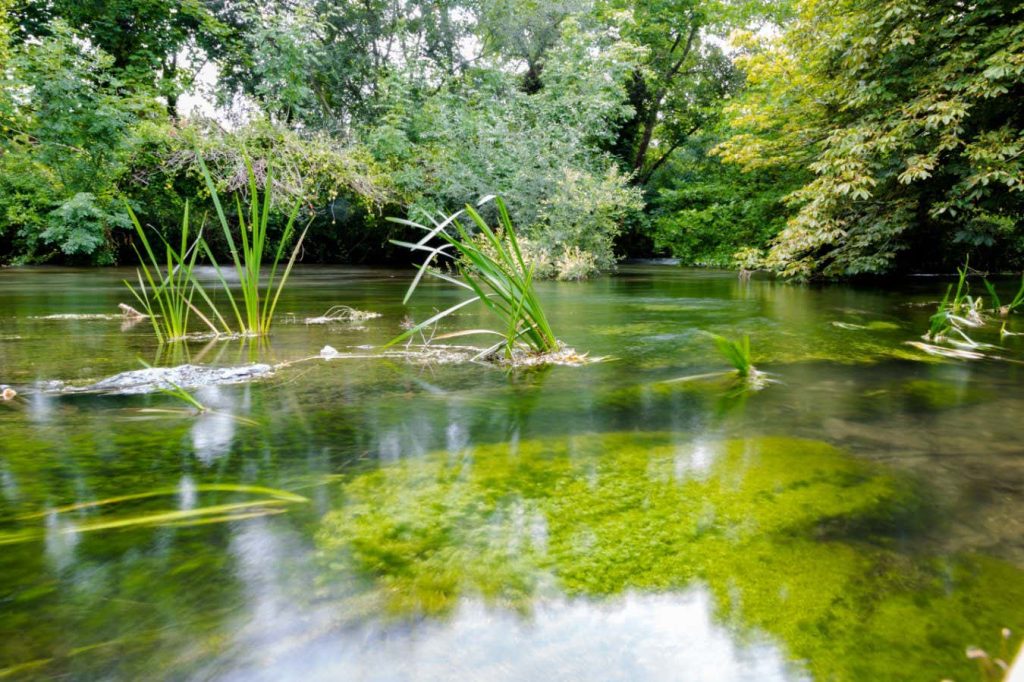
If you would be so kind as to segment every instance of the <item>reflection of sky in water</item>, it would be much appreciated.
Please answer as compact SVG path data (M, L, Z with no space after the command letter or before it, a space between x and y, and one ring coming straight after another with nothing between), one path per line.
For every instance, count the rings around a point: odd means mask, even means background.
M75 529L74 523L65 519L62 515L55 512L49 512L45 518L45 544L46 554L56 570L60 571L72 565L75 559L75 550L80 540L80 534Z
M726 630L712 622L710 598L703 589L695 589L683 594L667 595L630 594L607 604L563 600L541 603L530 617L489 609L478 602L468 602L447 622L426 622L405 628L363 627L323 636L317 641L264 663L259 670L239 670L227 680L280 679L389 681L394 680L485 680L492 682L523 680L651 680L759 681L808 679L786 665L778 650L765 640L745 645L737 644Z
M233 650L245 652L243 660L212 662L206 672L222 680L356 680L368 682L474 680L497 682L524 680L666 680L742 681L805 680L810 678L791 666L767 636L745 634L743 643L713 619L714 606L711 595L701 586L670 594L630 593L602 602L583 599L537 599L529 616L487 606L475 599L466 599L451 617L390 624L362 620L356 625L342 625L350 617L338 602L310 609L289 595L309 590L294 559L302 553L301 540L262 519L241 525L230 543L246 593L246 612L239 617Z
M191 432L192 443L196 457L207 466L230 452L237 423L231 412L236 406L237 401L230 392L222 390L219 386L209 386L198 390L195 395L199 401L213 410L195 417Z

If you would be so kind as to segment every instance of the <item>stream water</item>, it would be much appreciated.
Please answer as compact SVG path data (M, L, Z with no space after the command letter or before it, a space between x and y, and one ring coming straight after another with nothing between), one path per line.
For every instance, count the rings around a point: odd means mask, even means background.
M363 356L399 332L404 316L421 319L463 297L441 283L426 285L408 308L401 303L410 273L380 269L297 268L266 342L202 341L159 349L149 326L105 318L130 296L121 283L128 270L0 269L0 383L14 386L19 396L0 405L0 679L454 680L979 680L966 647L1016 649L1024 629L1024 454L1020 437L1024 396L1024 337L999 338L998 323L978 336L1001 345L1000 360L939 360L914 348L946 283L924 278L886 289L738 281L733 273L631 265L593 282L539 285L556 333L577 350L605 360L585 366L508 371L478 364L418 364L394 357L313 359L324 345ZM211 410L199 415L171 395L61 394L47 389L54 380L83 386L142 365L289 363L255 382L200 388L194 395ZM774 379L763 391L737 393L722 379L666 381L726 370L705 331L750 338L755 364ZM307 326L302 321L340 303L382 315L362 322ZM442 330L488 326L483 312L466 310ZM1024 331L1023 317L1009 320L1008 330Z

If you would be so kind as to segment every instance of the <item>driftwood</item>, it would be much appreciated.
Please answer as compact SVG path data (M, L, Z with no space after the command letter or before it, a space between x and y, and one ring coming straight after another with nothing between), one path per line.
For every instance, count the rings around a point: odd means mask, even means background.
M149 317L132 307L121 302L118 306L124 318L134 320L140 320Z

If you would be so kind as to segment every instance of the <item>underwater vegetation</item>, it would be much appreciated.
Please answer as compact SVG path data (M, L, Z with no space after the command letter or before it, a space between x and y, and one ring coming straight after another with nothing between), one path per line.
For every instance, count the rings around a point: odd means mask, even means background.
M764 631L780 641L788 656L818 680L936 679L973 669L963 654L965 643L983 642L1006 625L1019 631L1023 619L1014 605L1024 599L1020 570L998 560L969 554L942 561L898 548L929 522L915 484L819 442L782 437L681 443L664 434L612 433L570 438L481 446L460 454L441 452L348 477L340 484L345 504L325 517L317 541L329 571L360 575L374 605L398 618L450 614L462 598L472 596L528 614L535 598L552 593L606 599L630 590L664 591L699 582L715 595L717 618L740 632Z

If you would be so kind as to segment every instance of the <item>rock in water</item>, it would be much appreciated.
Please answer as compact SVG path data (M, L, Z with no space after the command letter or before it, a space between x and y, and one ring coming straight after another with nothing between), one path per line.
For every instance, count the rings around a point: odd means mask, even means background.
M6 401L13 400L17 396L17 392L9 386L5 385L0 385L0 399Z
M238 367L209 367L186 364L175 367L156 367L124 372L83 387L70 387L62 384L59 389L65 392L98 392L120 394L137 394L157 392L162 389L171 388L172 384L185 389L194 389L212 385L239 383L267 377L273 373L273 367L266 364L255 364Z

